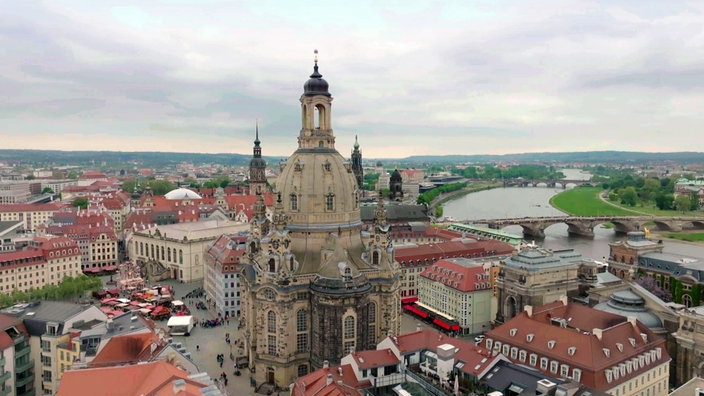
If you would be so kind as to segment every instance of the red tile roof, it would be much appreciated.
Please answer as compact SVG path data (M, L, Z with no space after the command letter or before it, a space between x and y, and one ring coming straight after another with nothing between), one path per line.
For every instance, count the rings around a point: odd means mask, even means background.
M370 386L368 381L361 383L357 382L354 371L350 365L342 365L317 370L297 379L290 394L294 396L362 396L362 393L356 389L363 386Z
M111 338L90 363L91 366L101 367L100 366L134 363L141 361L147 361L154 355L151 350L153 343L156 350L153 352L158 353L161 349L161 344L157 335L150 332L145 333L131 334L120 336L116 336Z
M64 204L57 202L52 203L36 204L4 204L0 205L0 212L28 212L51 211L57 211L62 208Z
M451 241L427 244L411 247L400 247L396 249L396 260L403 265L411 260L424 260L428 259L429 262L445 258L462 257L481 257L510 254L513 252L513 248L510 244L494 240L479 240L470 242L458 241Z
M382 367L400 363L395 354L389 349L383 349L381 350L370 350L355 352L351 354L357 365L361 369L370 369L376 367Z
M461 360L465 363L460 370L476 377L479 377L483 371L494 364L498 357L492 357L491 352L482 347L476 345L471 341L458 338L450 337L436 330L427 328L416 332L400 335L396 337L391 337L392 342L402 355L404 355L414 352L428 350L435 352L440 345L449 344L456 348L455 361Z
M202 395L201 389L207 385L188 378L189 374L185 371L177 368L161 359L160 361L134 365L64 371L59 386L57 396L110 396L118 394L125 395L139 395L170 396L174 395L173 388L173 382L181 378L186 382L185 391L182 395Z
M544 306L532 308L532 316L524 311L500 326L486 333L485 345L487 339L501 342L539 355L582 370L581 383L598 390L607 390L638 375L645 370L670 360L664 341L639 321L631 322L622 316L598 310L580 304L556 302ZM661 358L647 367L636 370L609 383L606 382L605 370L656 348L661 348ZM565 319L565 326L552 324L559 319Z
M448 260L441 260L426 268L420 275L422 277L432 281L442 283L449 287L462 292L468 292L491 289L492 288L489 276L481 265L464 265Z

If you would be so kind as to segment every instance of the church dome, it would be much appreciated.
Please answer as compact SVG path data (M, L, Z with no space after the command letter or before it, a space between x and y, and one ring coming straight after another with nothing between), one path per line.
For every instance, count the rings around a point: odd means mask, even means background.
M623 290L611 293L609 301L600 303L594 306L594 308L603 311L608 312L627 317L634 317L650 329L659 329L663 328L662 322L658 316L648 310L645 306L645 300L640 296L629 290Z
M182 188L178 188L171 191L164 195L165 198L171 200L197 199L203 198L198 194L190 189Z
M329 86L326 80L323 79L321 74L318 71L318 66L316 61L313 74L310 75L310 79L305 82L304 87L304 96L313 96L318 95L331 96L328 90Z
M390 180L393 181L402 181L402 177L398 169L395 169L392 173L390 177Z

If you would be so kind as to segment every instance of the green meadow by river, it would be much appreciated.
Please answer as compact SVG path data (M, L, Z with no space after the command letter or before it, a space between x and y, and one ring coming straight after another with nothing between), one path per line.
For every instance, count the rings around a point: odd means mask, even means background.
M600 199L599 194L605 190L597 187L580 187L562 192L551 198L550 203L555 208L574 216L626 216L641 215L635 211L628 210L608 203Z

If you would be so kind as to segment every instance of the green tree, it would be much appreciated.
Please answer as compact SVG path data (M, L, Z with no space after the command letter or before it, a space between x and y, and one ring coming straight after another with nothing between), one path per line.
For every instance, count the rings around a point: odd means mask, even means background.
M134 192L136 187L136 180L132 179L128 180L126 180L122 182L122 186L121 187L122 191L124 191L130 193L130 194Z
M67 176L68 178L73 180L78 179L79 176L77 172L73 170L69 172Z
M149 180L147 183L151 190L154 195L164 195L170 191L176 188L175 184L167 180Z
M694 211L699 209L699 201L698 194L696 191L692 191L690 195L690 211Z
M42 189L41 194L54 194L54 192L51 188L47 187L46 187Z
M88 199L84 197L76 197L71 203L72 206L82 208L80 209L85 209L88 207L89 203Z
M35 180L36 177L33 175L28 175L23 178L26 180Z
M674 195L662 192L659 192L655 197L655 203L658 209L664 210L668 210L673 208L674 200Z
M689 211L691 207L691 199L689 195L678 195L674 200L674 207L675 209L684 213L685 211Z
M636 190L632 185L623 189L618 193L621 198L621 203L627 205L631 206L635 206L637 201L638 196Z

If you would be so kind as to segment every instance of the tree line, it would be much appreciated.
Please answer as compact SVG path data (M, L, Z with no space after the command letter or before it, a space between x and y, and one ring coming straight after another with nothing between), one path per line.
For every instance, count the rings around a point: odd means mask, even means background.
M524 164L511 166L507 168L501 168L491 165L468 166L460 168L456 167L452 169L451 174L460 175L466 178L475 179L511 179L515 178L534 179L546 179L555 180L564 178L566 176L561 172L557 171L553 166L549 166L537 164Z
M610 176L602 175L597 175L592 180L600 182L602 187L609 190L608 200L632 207L639 205L646 207L653 206L661 210L674 210L685 212L699 209L699 200L696 191L686 194L675 195L675 184L680 175L674 175L660 178L655 176L644 177L627 174L609 172Z
M14 290L9 294L0 294L0 308L4 308L13 305L17 303L40 300L70 300L85 297L87 291L95 291L102 290L103 286L102 279L95 277L90 277L82 274L76 277L66 277L57 285L48 284L41 288L34 288L27 291Z

